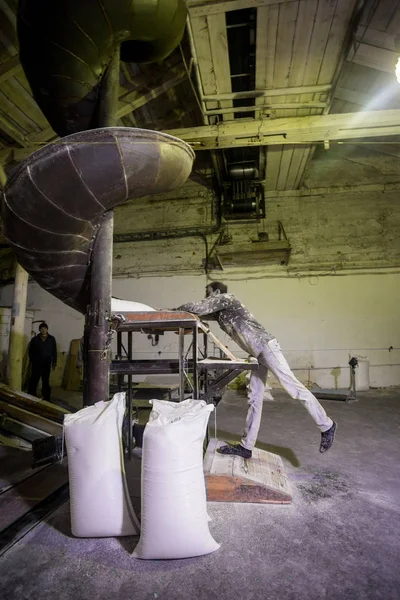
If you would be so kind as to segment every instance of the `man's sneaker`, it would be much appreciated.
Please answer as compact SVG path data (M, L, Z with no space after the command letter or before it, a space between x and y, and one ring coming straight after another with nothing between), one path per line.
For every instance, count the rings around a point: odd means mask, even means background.
M337 425L334 421L332 427L328 430L324 432L321 433L321 440L319 452L323 453L330 449L334 441Z
M252 456L252 451L245 448L239 444L228 444L217 449L218 453L226 455L237 455L243 457L241 458L250 459Z

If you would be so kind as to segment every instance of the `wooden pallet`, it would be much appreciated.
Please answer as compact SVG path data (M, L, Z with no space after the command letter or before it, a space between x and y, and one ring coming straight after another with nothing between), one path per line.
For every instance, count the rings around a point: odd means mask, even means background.
M208 501L225 502L256 503L290 503L292 499L291 488L280 456L255 448L251 460L246 460L238 456L222 455L217 452L217 448L225 444L215 439L210 440L204 460L204 468Z

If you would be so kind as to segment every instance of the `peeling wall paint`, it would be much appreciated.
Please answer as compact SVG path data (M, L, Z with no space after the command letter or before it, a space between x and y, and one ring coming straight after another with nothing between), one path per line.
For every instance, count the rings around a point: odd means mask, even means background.
M372 190L367 186L343 191L321 193L306 195L284 195L266 198L266 219L259 222L227 222L223 224L224 230L232 245L244 242L256 241L260 232L268 231L270 241L278 240L278 221L282 222L292 246L292 253L288 267L260 266L265 274L280 274L319 270L338 271L353 269L400 267L400 188L385 190L385 186L376 186ZM205 242L200 236L176 239L114 244L114 274L120 276L126 275L137 276L171 273L194 274L203 272L203 263L206 253ZM158 231L191 227L212 227L215 223L213 203L216 199L210 194L205 193L201 198L194 196L179 200L168 199L147 205L143 202L116 211L116 233L135 233L146 230ZM208 249L215 244L218 235L207 235Z

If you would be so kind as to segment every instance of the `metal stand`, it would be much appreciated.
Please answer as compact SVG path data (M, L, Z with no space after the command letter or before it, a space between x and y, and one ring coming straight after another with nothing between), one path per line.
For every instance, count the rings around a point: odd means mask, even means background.
M120 323L116 326L118 347L117 360L113 360L110 367L111 373L117 376L118 389L122 391L124 375L128 380L128 422L132 423L132 379L134 375L154 375L175 374L179 375L179 401L185 400L185 384L189 374L192 374L193 382L191 398L217 403L214 398L222 396L222 389L243 370L252 370L258 368L258 361L254 359L249 362L235 357L209 330L201 321L188 313L168 312L134 313L124 313L114 316L115 321L120 319ZM134 332L145 334L157 334L172 331L178 334L178 358L133 360L132 350L133 346L132 339ZM226 358L207 358L207 350L209 337L219 348ZM192 334L192 340L187 353L192 352L192 358L188 359L185 353L185 336L188 332ZM130 460L132 452L132 428L128 429L127 453ZM124 333L128 335L126 358L122 357L123 344L122 337ZM211 379L210 373L218 371L218 376ZM199 351L199 340L203 341L203 349Z

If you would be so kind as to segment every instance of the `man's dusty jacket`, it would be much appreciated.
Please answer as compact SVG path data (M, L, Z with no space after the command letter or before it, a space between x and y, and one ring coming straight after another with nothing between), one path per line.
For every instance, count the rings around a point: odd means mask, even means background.
M223 294L215 293L205 299L196 303L187 303L179 307L178 310L186 311L208 319L216 320L223 331L229 335L243 350L254 357L258 357L265 347L268 342L276 337L266 331L264 327L260 324L242 303L234 296L228 293Z

